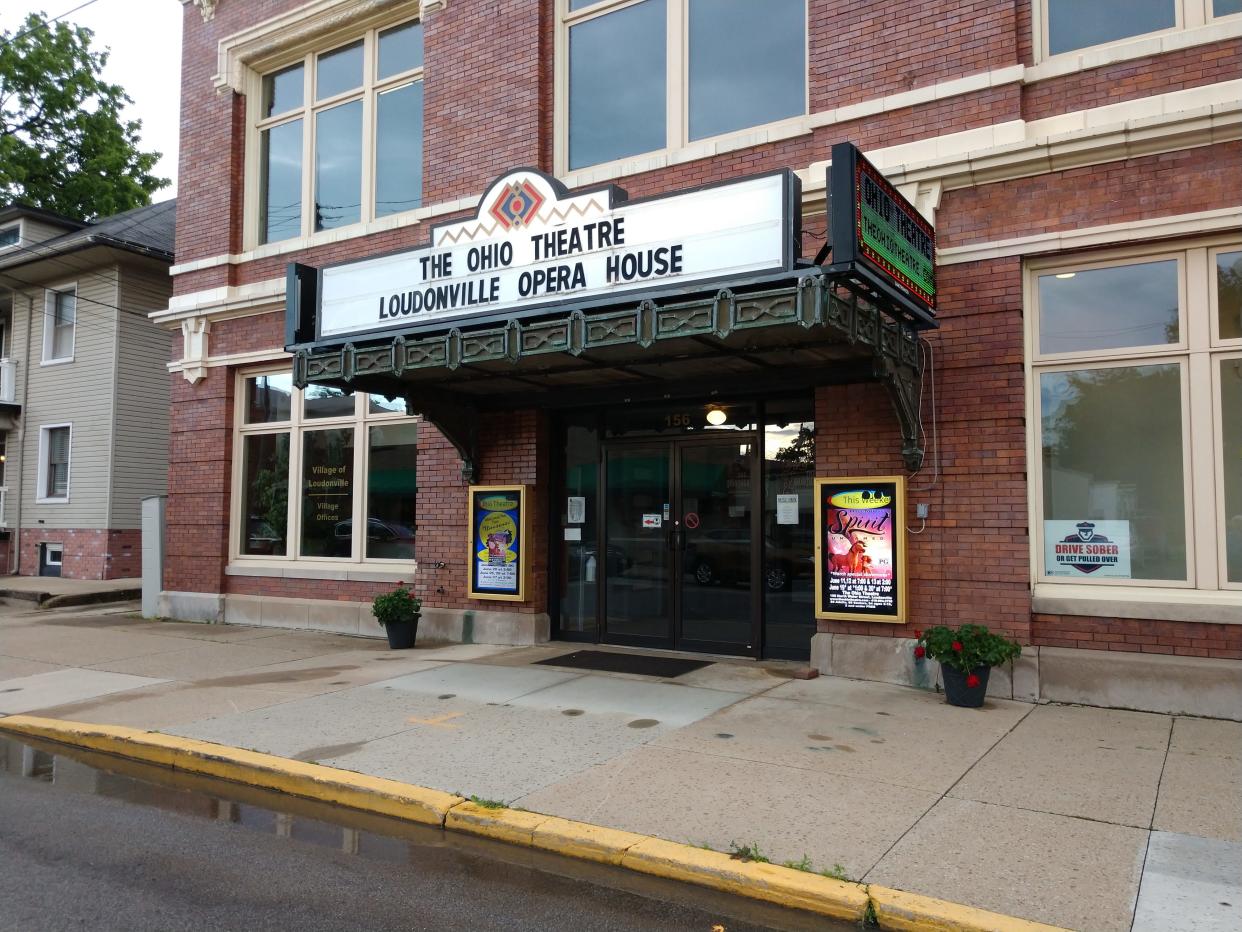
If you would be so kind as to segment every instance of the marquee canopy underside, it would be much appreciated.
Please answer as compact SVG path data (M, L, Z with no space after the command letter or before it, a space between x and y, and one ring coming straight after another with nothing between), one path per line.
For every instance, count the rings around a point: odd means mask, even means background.
M850 281L813 267L673 301L645 300L635 306L586 312L571 309L479 329L456 328L431 335L401 334L391 338L359 338L354 342L292 347L294 378L299 387L316 384L405 398L410 412L423 415L445 434L461 454L465 478L473 480L477 451L477 426L480 413L536 407L559 408L707 395L727 388L729 395L877 380L886 386L898 417L906 467L917 471L923 459L919 405L922 371L916 330L863 299Z

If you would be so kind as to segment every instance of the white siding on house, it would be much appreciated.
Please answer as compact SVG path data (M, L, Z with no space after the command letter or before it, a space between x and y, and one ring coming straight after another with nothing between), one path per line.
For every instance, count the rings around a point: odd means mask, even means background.
M103 266L75 273L66 267L64 276L45 282L53 288L77 283L77 309L73 361L43 365L44 328L47 324L45 289L27 288L15 293L12 341L15 357L19 352L18 397L25 382L23 415L24 437L21 445L22 521L23 527L70 528L104 528L108 526L117 332L115 307L118 303L117 266ZM43 477L38 475L41 425L72 424L69 499L67 503L38 503ZM9 488L15 486L16 472L9 471ZM33 301L32 313L28 312L27 297Z
M141 499L167 493L170 389L168 335L145 317L148 312L166 309L172 285L165 268L150 270L124 266L120 270L121 309L114 414L115 434L109 528L141 528Z

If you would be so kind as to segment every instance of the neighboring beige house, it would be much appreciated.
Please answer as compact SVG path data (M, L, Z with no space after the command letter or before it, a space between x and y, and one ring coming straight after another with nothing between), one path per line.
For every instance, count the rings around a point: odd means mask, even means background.
M140 504L143 498L167 492L169 383L167 335L149 322L147 314L168 306L176 208L175 199L85 224L21 204L0 208L0 539L0 572L93 579L135 577L141 573Z

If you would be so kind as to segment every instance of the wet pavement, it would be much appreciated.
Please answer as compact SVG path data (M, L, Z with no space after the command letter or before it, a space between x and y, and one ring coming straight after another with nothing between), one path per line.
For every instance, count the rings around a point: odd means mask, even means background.
M85 927L97 930L305 929L572 930L846 930L854 927L615 869L236 786L85 753L0 739L0 914L0 928L34 931Z
M1242 852L1242 723L990 699L981 710L952 709L936 693L838 678L791 680L789 664L721 661L672 679L569 669L542 662L579 649L569 643L513 648L479 645L432 646L394 653L378 640L272 628L151 622L121 614L0 615L0 711L158 730L494 800L535 811L727 851L732 844L755 844L776 863L809 861L818 870L838 868L847 876L1069 928L1097 930L1242 928L1242 880L1226 884L1213 901L1229 926L1205 926L1195 910L1175 909L1168 865L1179 856L1230 860Z

